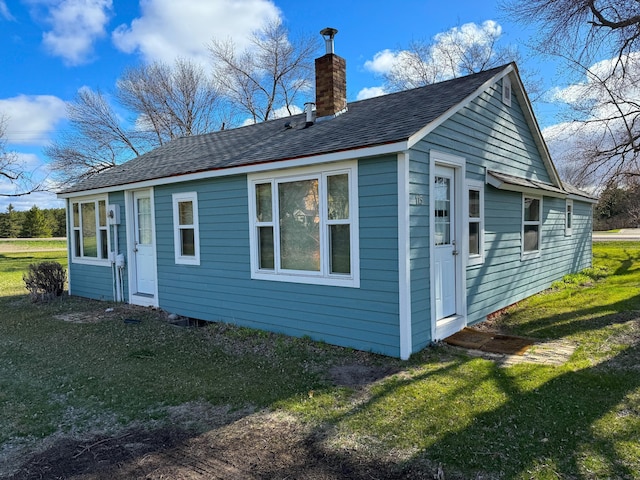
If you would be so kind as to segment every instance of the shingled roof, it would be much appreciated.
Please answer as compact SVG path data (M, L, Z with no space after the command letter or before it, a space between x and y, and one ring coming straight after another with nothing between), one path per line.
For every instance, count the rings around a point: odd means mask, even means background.
M101 189L202 172L288 160L390 144L406 140L453 109L474 94L484 85L510 66L506 65L472 75L414 89L350 103L346 112L334 118L307 126L304 114L297 115L233 129L180 138L129 161L83 180L59 193L64 194Z

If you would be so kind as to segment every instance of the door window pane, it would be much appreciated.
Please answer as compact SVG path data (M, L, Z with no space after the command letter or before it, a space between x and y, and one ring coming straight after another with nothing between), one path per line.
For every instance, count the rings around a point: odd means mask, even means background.
M435 234L435 245L449 245L451 241L450 197L450 178L435 176L434 201L434 212Z
M289 182L283 182L278 185L279 214L280 230L280 267L284 269L314 271L320 271L319 205L318 200L318 179Z
M152 243L152 230L151 219L150 198L140 198L137 200L138 214L138 243L147 245Z

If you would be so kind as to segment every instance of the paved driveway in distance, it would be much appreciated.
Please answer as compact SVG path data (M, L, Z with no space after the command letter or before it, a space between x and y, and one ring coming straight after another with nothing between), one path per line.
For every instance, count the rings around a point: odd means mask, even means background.
M592 235L593 241L640 241L640 229L622 229L617 232L596 232L594 231Z

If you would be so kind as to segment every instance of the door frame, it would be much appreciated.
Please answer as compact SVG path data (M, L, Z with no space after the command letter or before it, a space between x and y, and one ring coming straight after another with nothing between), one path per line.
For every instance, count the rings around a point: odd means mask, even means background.
M455 260L455 296L456 314L442 319L436 319L435 276L434 268L430 268L430 296L431 318L431 335L432 341L441 340L465 327L467 323L466 276L466 262L468 246L466 240L465 219L467 215L466 211L468 207L464 200L465 184L465 168L466 162L465 158L432 149L429 153L430 159L429 192L429 217L430 233L429 237L430 267L434 265L435 248L434 235L435 230L432 199L434 198L435 165L451 168L454 172L454 223L454 238L458 253Z
M137 305L159 307L158 294L157 253L156 224L155 220L154 191L153 187L146 189L129 190L125 194L126 221L127 239L128 281L129 303ZM135 226L136 222L135 213L135 204L134 199L135 193L148 192L150 201L152 223L153 255L154 259L153 264L153 274L155 281L155 287L152 295L138 295L135 286L137 283L137 271L136 258L134 250L135 246Z

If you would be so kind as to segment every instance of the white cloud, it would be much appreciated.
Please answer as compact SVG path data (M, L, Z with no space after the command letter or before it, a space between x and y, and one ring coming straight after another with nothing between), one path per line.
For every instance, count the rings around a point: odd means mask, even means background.
M66 103L57 97L48 95L31 96L20 95L6 99L0 99L0 112L7 120L5 135L7 143L25 145L42 145L48 142L50 133L55 129L57 123L66 116Z
M4 0L0 0L0 18L4 18L4 19L12 21L15 20L14 18L11 14Z
M381 96L387 93L383 87L365 87L358 92L357 96L357 100L362 100L375 97Z
M283 106L273 111L269 119L274 119L283 118L298 114L303 113L304 110L296 105L292 105L288 107ZM247 118L242 122L242 126L252 125L256 123L253 118Z
M112 0L64 0L56 2L45 0L35 0L30 3L38 6L42 6L46 9L45 22L51 25L51 30L43 33L43 42L48 51L55 56L59 56L69 65L77 65L88 62L93 51L93 46L95 41L106 36L105 28L109 20L112 8Z
M173 62L177 56L191 58L202 63L208 62L209 58L206 46L214 37L222 40L233 39L240 48L245 47L248 34L262 26L266 21L279 19L280 11L271 0L214 0L207 1L195 0L142 0L141 4L142 16L133 20L130 25L121 25L113 32L112 39L117 48L127 53L139 52L148 61L156 61Z
M376 74L385 74L390 72L398 62L399 58L403 53L403 51L395 52L389 49L384 50L376 53L372 60L367 60L364 65L364 68Z

